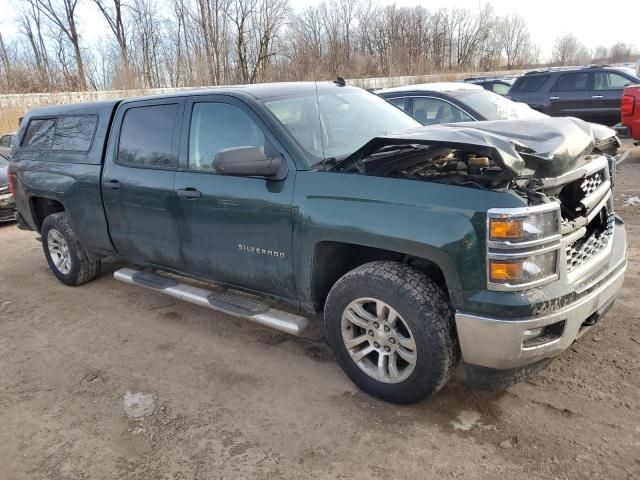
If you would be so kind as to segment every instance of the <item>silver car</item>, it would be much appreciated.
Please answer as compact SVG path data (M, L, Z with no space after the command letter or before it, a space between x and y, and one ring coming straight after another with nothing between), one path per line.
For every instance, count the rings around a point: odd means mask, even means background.
M15 132L11 133L0 136L0 154L7 158L11 158L11 152L14 141L16 136Z
M8 183L8 170L9 160L0 153L0 224L6 222L15 221L15 202L10 190Z

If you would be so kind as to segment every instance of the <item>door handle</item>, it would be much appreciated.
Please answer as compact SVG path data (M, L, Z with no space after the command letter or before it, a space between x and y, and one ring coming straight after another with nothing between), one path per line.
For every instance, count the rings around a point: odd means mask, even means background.
M551 101L555 100L559 100L559 97L557 96L550 96L549 99Z
M194 188L192 187L188 187L184 189L179 189L176 191L177 195L183 198L188 199L196 199L201 197L202 193Z
M122 185L118 180L114 179L107 181L105 185L114 190L118 190L120 189Z
M602 95L592 95L592 97L590 98L595 99L601 99L605 97Z

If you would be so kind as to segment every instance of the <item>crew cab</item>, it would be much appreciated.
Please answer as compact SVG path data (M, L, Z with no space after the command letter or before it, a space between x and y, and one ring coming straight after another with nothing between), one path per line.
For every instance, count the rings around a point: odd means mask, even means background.
M310 323L322 317L327 340L345 373L363 390L386 401L411 404L442 389L462 361L466 383L479 388L502 388L539 371L604 316L622 283L627 262L625 225L613 212L611 189L614 181L613 160L596 147L602 139L584 121L552 118L426 127L377 95L338 83L287 83L229 87L126 100L40 108L29 112L21 124L9 175L21 226L39 233L45 257L54 275L66 285L76 286L97 278L103 257L117 257L128 265L114 272L115 279L301 336Z

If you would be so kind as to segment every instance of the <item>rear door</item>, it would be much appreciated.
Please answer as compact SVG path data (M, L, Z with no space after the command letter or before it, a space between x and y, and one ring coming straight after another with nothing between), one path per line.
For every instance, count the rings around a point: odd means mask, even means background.
M593 90L591 92L594 103L594 119L593 121L607 125L614 125L620 121L620 108L624 87L635 83L631 79L617 72L603 70L594 72Z
M117 251L130 261L179 270L181 265L180 239L176 215L176 200L173 188L178 161L180 126L185 101L181 98L142 101L123 104L116 113L102 179L103 200L111 238Z
M549 109L547 113L552 116L568 116L580 118L587 121L593 121L595 106L594 99L591 98L591 93L592 73L586 71L582 72L569 72L560 74L549 92Z
M201 277L250 290L287 298L295 298L292 249L292 199L295 176L295 166L282 147L256 113L245 103L228 95L193 96L186 105L185 124L181 144L181 169L176 176L174 192L179 221L182 254L186 271ZM216 153L223 149L242 146L258 146L268 157L280 155L287 161L288 173L286 179L278 181L255 177L222 176L215 173L214 164Z

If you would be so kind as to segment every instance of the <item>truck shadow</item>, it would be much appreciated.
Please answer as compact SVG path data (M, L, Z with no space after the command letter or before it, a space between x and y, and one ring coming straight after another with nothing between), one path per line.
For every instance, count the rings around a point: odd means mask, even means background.
M465 435L474 427L474 436L496 428L487 426L476 428L479 424L476 418L482 418L485 423L490 418L493 425L501 419L500 399L510 395L508 391L484 392L466 388L459 368L453 379L434 397L417 404L405 406L395 405L376 399L359 390L347 391L333 398L338 407L363 411L375 416L381 425L389 424L410 426L415 424L434 425ZM303 337L296 337L289 334L262 327L252 328L250 334L239 332L248 341L268 346L286 349L295 356L303 356L324 364L329 368L335 361L333 354L325 340L321 316L311 317L310 325ZM117 269L127 266L124 262L114 259L104 259L98 281L108 282ZM170 312L166 312L163 318L182 322L184 314L175 312L176 306L182 303L176 299L173 308ZM140 295L154 295L150 291L140 288ZM238 325L230 320L228 327L232 331ZM336 367L334 373L345 375Z

